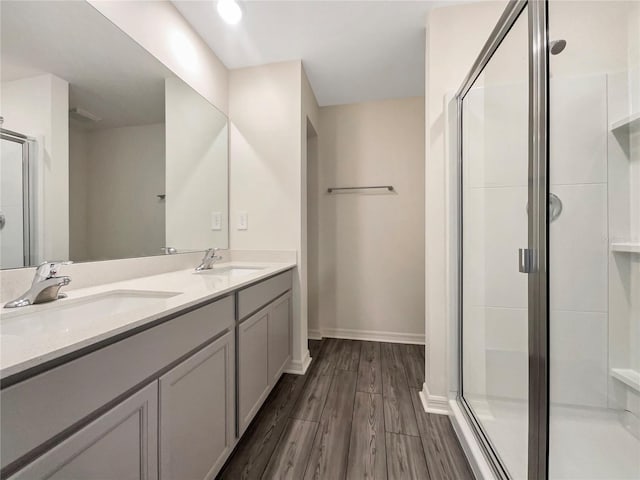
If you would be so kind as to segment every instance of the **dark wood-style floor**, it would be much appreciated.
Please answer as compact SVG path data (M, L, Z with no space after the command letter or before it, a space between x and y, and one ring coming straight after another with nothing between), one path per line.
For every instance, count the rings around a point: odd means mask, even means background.
M313 362L305 376L283 375L248 429L220 474L220 479L343 479L398 479L465 480L473 477L448 417L424 413L418 394L424 382L424 346L331 339L309 342Z

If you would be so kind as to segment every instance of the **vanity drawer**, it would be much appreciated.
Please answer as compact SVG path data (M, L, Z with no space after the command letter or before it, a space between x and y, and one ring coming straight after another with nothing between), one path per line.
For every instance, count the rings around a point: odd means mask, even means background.
M276 276L240 291L238 294L238 319L241 320L258 310L285 292L291 289L292 285L292 271L290 270Z
M234 324L234 297L229 296L148 329L4 389L0 392L1 422L1 460L3 468L46 442L48 447L54 437L142 383L158 376L174 364L215 337L229 330Z

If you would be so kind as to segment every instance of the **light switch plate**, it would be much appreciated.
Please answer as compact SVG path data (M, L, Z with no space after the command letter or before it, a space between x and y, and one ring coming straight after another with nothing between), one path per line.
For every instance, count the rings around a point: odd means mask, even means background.
M221 212L212 212L211 222L211 229L215 231L219 231L222 230L222 216Z
M246 212L239 212L238 215L238 224L237 229L240 230L248 230L248 213Z

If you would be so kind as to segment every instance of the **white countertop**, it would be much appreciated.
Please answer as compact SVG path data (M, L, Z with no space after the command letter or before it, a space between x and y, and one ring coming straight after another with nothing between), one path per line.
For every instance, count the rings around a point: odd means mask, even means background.
M0 314L0 378L5 378L108 339L112 337L187 309L193 306L216 299L250 284L295 267L295 263L284 263L235 262L216 264L213 270L231 266L261 268L259 272L236 276L224 273L214 274L210 271L196 272L192 269L177 271L79 289L62 289L69 297L54 302L8 310L4 308ZM168 292L175 295L154 300L151 305L125 311L121 313L99 315L99 321L89 321L76 328L47 329L45 325L37 325L37 318L25 319L20 317L58 308L78 302L88 297L114 291ZM15 335L15 326L20 322L25 322L17 328L21 333ZM12 329L8 328L10 321Z

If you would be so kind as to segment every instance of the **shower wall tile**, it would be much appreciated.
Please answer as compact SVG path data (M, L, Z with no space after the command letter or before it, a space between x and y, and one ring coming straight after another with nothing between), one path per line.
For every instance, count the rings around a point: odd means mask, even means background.
M484 300L483 305L495 307L527 308L527 276L518 271L518 249L527 246L527 220L526 216L527 188L523 187L483 188L485 211L484 235L485 241L485 277Z
M526 351L522 352L502 350L487 350L486 354L487 370L486 374L487 382L487 395L490 397L497 397L524 400L528 399L528 355Z
M473 396L483 396L487 394L486 387L487 364L486 359L486 345L485 341L487 336L486 313L485 307L467 307L465 310L465 330L463 338L463 346L465 354L463 357L463 366L465 378L465 392Z
M630 220L629 225L630 239L640 241L640 129L629 135L629 141L630 157L628 161L629 193L629 200Z
M629 115L632 110L630 110L631 98L631 92L629 83L630 77L630 72L624 71L613 73L606 75L607 81L607 95L608 121L609 125Z
M488 307L484 309L484 321L486 325L486 348L490 350L496 350L526 352L528 351L528 310L523 308L494 308Z
M608 249L607 226L607 190L604 184L593 185L553 186L552 190L563 202L563 213L550 225L550 247L549 251L550 265L550 304L552 310L567 310L591 312L607 312L607 269Z
M528 387L527 296L527 276L518 272L518 249L527 246L527 130L528 124L526 88L516 85L501 85L497 87L476 89L468 94L465 143L464 198L465 224L464 238L465 272L464 296L465 320L474 324L465 337L474 353L474 365L465 365L467 373L473 371L475 394L526 400ZM607 269L608 247L607 212L607 79L603 74L577 78L551 79L552 104L551 119L551 189L563 202L563 214L550 226L551 246L550 298L552 333L552 401L587 406L606 406L607 388Z
M526 84L513 84L488 87L473 92L473 97L469 102L473 112L473 119L471 123L465 123L465 135L470 145L475 146L469 164L470 185L474 187L519 186L526 186L528 179L528 92ZM465 115L467 105L465 97ZM473 149L465 149L466 152Z
M463 234L464 238L465 276L464 291L465 301L472 305L498 307L527 308L527 277L518 271L518 248L527 246L527 222L526 215L527 187L497 187L495 188L472 188L465 191L464 212L467 220Z
M607 181L607 94L606 75L599 75L564 78L553 78L550 82L550 180L552 185L565 184L600 183Z
M485 283L487 279L485 269L485 248L486 242L484 225L485 221L485 198L484 189L471 188L465 190L464 202L463 207L466 216L465 227L463 234L464 267L465 271L464 275L463 292L465 305L470 306L485 305Z
M528 388L528 309L498 308L485 308L483 316L486 327L484 344L486 345L485 360L486 393L491 397L504 397L514 399L526 399Z
M607 406L607 339L606 335L607 321L605 313L572 312L555 310L551 312L550 393L552 402L557 403L603 408ZM486 311L486 336L495 338L486 341L485 364L484 368L477 365L473 367L475 374L481 370L486 380L486 394L491 397L500 397L514 399L526 399L528 390L528 357L526 345L522 348L520 334L512 329L509 333L499 332L498 328L505 326L506 317L497 317ZM526 325L524 318L516 319L514 314L513 320L522 322L519 329ZM480 387L476 385L477 393L482 393ZM526 318L526 309L520 314ZM519 343L521 348L514 349Z
M630 70L628 74L629 81L630 107L630 112L636 112L640 111L640 68L637 67Z
M596 407L607 407L607 400L608 363L607 356L607 313L595 313L552 310L550 321L550 392L551 402Z
M629 334L630 340L629 350L631 353L630 364L631 368L640 372L640 260L639 255L635 255L628 259L630 276L629 281L630 300L629 304L630 316Z

